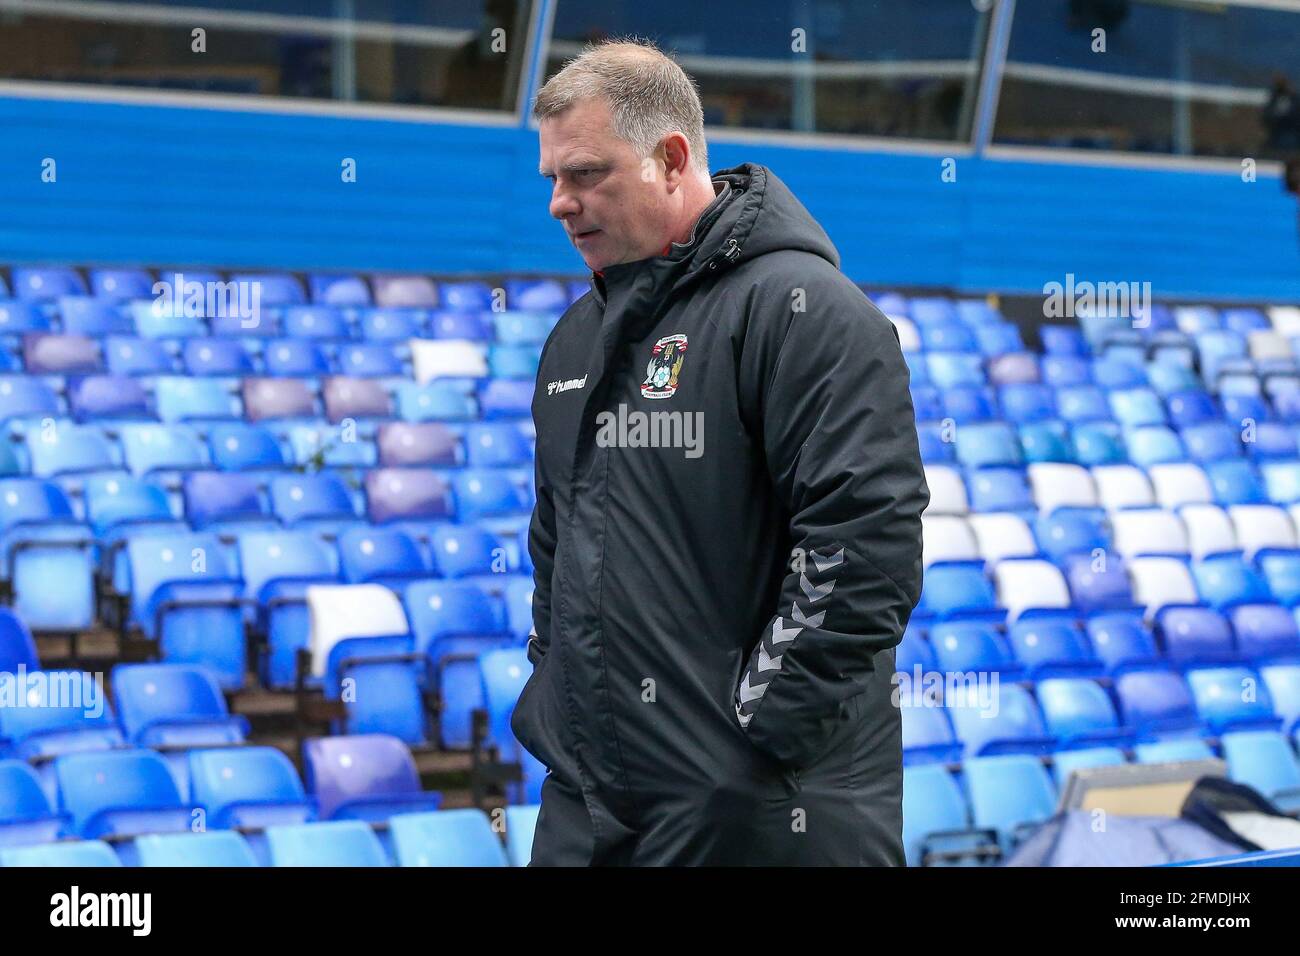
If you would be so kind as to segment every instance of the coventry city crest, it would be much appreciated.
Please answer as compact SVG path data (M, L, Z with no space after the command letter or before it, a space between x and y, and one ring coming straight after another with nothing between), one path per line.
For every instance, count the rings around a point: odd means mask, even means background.
M653 348L651 358L647 366L647 378L641 386L641 392L644 397L651 399L667 399L675 393L687 346L687 336L681 332L660 338Z

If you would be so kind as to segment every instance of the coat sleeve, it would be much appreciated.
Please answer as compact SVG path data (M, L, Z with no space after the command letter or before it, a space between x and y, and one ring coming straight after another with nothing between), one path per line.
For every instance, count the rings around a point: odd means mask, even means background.
M554 505L551 488L544 482L539 464L536 471L536 502L531 517L527 540L527 545L534 570L534 588L532 598L533 627L528 644L528 657L535 666L550 645L551 600L551 584L557 537Z
M793 550L777 604L742 673L735 697L737 717L755 746L788 767L802 770L821 754L847 700L864 691L873 672L873 655L897 644L920 595L922 576L921 516L929 497L918 447L907 369L893 324L839 275L806 291L806 309L762 322L785 333L755 350L752 420L763 444L772 481L789 518L789 535ZM763 296L764 301L791 301L789 297Z

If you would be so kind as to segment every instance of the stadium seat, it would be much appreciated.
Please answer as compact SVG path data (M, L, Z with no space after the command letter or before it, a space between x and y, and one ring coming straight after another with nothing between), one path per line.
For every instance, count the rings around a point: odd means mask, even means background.
M1121 765L1126 762L1124 752L1116 747L1091 747L1085 749L1061 751L1053 755L1053 774L1057 788L1063 791L1074 772L1100 767Z
M126 465L133 475L146 476L156 472L187 471L204 467L207 463L207 450L192 429L183 426L142 423L125 425L120 429L120 440Z
M391 818L390 826L397 864L404 867L448 866L497 867L508 866L505 850L483 811L474 807L433 812L403 814Z
M279 867L380 867L388 865L381 843L375 833L366 823L355 820L341 820L294 825L272 826L265 831L272 865Z
M136 746L162 748L227 745L243 743L249 731L247 720L241 716L230 716L225 700L212 676L200 667L177 664L120 664L114 670L112 676L113 697L117 704L122 728L129 743Z
M256 829L307 822L315 817L315 804L306 794L294 766L280 749L264 746L233 747L196 749L189 752L189 766L192 800L206 810L206 826L216 829Z
M1014 621L1027 614L1047 609L1068 608L1071 602L1068 586L1059 568L1048 561L1039 559L1005 559L997 564L993 570L1000 606L1005 608L1009 620Z
M980 468L970 473L969 480L970 504L972 512L1017 512L1026 513L1036 510L1025 470L1018 468Z
M67 835L67 819L55 810L43 789L38 775L24 760L0 760L0 853L5 847L25 846L53 842Z
M269 496L273 513L285 526L305 528L332 529L335 533L355 524L360 520L354 508L353 501L341 478L331 473L285 475L273 478L269 485Z
M119 838L155 832L184 832L190 829L191 807L183 801L163 758L150 750L118 750L105 752L67 754L58 758L53 766L62 808L70 815L73 828L84 839Z
M1013 679L1019 676L1021 669L1014 659L1005 641L990 623L975 621L952 621L938 623L931 629L929 643L933 650L936 666L946 673L982 673L999 672L1004 679Z
M217 537L211 534L160 534L130 539L127 549L131 583L131 614L133 622L150 638L158 639L164 661L205 666L211 670L223 690L242 687L245 670L245 651L242 585Z
M1244 731L1227 733L1222 736L1221 743L1231 779L1252 787L1284 812L1293 813L1300 811L1300 764L1292 747L1281 734L1273 731Z
M1024 518L1014 514L998 513L970 514L966 519L977 541L979 554L987 563L995 564L1005 558L1037 556L1039 549L1032 531Z
M1290 610L1275 604L1259 603L1236 606L1228 612L1237 641L1237 650L1241 657L1256 663L1277 660L1292 660L1300 658L1300 633L1297 629L1297 623Z
M509 865L513 867L528 866L531 861L531 854L540 806L535 804L528 806L508 806L505 811L506 825L506 851Z
M322 388L322 396L326 417L333 425L348 420L388 419L392 414L391 401L387 391L377 382L355 377L337 376L326 379ZM384 374L401 374L397 372Z
M155 402L159 418L166 423L199 420L225 420L242 418L243 414L241 402L221 380L170 376L161 376L155 380L154 390Z
M284 454L274 436L269 430L259 426L238 422L214 426L208 433L211 464L224 471L241 471L284 468L286 464Z
M293 378L265 378L247 377L243 380L242 393L248 421L255 422L279 419L306 419L315 417L315 401L311 390L305 380Z
M207 471L186 473L181 483L186 516L193 527L200 530L220 529L226 532L245 528L275 526L276 522L269 514L263 500L257 478L247 474Z
M1134 597L1137 604L1146 608L1147 617L1153 617L1164 606L1170 604L1197 604L1200 598L1187 565L1184 561L1170 557L1137 557L1128 561Z
M182 351L184 366L189 374L197 376L241 376L252 371L251 359L239 341L232 339L205 338L187 340Z
M0 848L0 867L10 868L46 867L57 868L90 867L116 867L124 865L107 843L97 840L85 840L36 846Z
M998 611L992 584L984 574L979 564L964 563L960 564L934 564L927 569L921 598L917 611L919 616L931 615L943 618L973 616L983 619L1001 619L1005 613Z
M244 837L237 832L228 830L181 834L150 834L137 837L134 843L140 866L147 867L253 867L258 865L253 853Z
M441 794L423 790L410 750L401 740L387 735L372 734L348 736L343 735L306 740L304 747L304 777L308 790L317 802L321 819L354 819L374 822L388 819L395 814L437 810L441 802Z
M147 393L135 378L117 375L91 375L80 379L68 387L68 403L71 414L78 422L146 420L154 417L149 407Z
M390 422L380 426L376 435L378 463L381 467L432 467L439 468L456 467L465 464L465 451L457 434L444 424L435 422L422 423Z
M89 528L75 518L69 499L57 485L36 478L0 479L0 580L8 581L15 613L34 631L76 631L88 629L95 619L93 537Z
M913 675L906 670L899 671L908 675L908 686L910 694L899 695L902 702L901 711L903 759L905 767L925 763L949 763L960 759L962 747L955 737L945 708L933 705L939 701L917 701L910 699L922 691L912 683Z
M1056 793L1045 768L1036 758L1025 755L1001 755L969 759L962 765L975 826L997 830L1004 850L1010 851L1053 814L1056 802Z
M127 336L110 336L104 341L103 354L108 371L115 376L142 376L169 375L176 369L176 362L164 343L157 340Z
M1086 638L1076 623L1066 618L1048 617L1030 617L1016 622L1008 629L1008 642L1017 661L1026 668L1028 677L1036 682L1050 675L1101 674L1101 662L1094 657Z
M1115 687L1123 722L1139 731L1145 740L1196 736L1204 725L1197 713L1196 705L1186 681L1177 672L1162 670L1133 670L1121 674L1116 678Z
M1189 670L1187 677L1199 716L1217 733L1222 734L1231 730L1264 728L1279 729L1281 721L1274 713L1266 685L1261 682L1256 672L1244 667L1224 667Z

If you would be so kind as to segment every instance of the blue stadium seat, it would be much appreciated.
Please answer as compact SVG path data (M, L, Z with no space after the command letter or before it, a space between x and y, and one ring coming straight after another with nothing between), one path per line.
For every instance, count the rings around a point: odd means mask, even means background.
M357 523L360 519L356 513L354 503L342 479L334 473L325 473L275 476L269 484L269 495L273 514L287 527L319 528L337 533Z
M439 576L446 578L462 578L503 573L505 569L502 564L505 554L501 541L496 536L480 527L444 524L438 524L431 529L429 544L433 566Z
M28 430L25 435L25 445L32 476L44 478L89 474L119 470L121 466L113 445L99 428L75 424L67 420L49 420L41 428Z
M1256 563L1272 595L1282 604L1292 608L1300 603L1300 551L1268 548L1256 552Z
M1152 465L1186 460L1186 454L1177 433L1165 426L1151 425L1123 429L1124 439L1130 460L1141 467L1148 468Z
M178 422L211 419L237 419L242 417L242 403L220 380L161 375L155 382L155 402L159 418L165 422Z
M903 839L908 866L929 866L963 862L971 863L994 862L1002 855L996 830L978 830L971 827L966 800L954 777L940 764L905 766L903 794Z
M935 616L942 618L975 617L984 620L996 620L1005 615L998 614L993 587L978 563L934 563L926 571L920 603L917 609L918 617Z
M1049 355L1044 356L1042 360L1042 379L1044 383L1059 389L1070 386L1093 384L1091 361L1085 357L1072 355Z
M1106 691L1096 681L1084 678L1056 677L1039 681L1035 690L1048 732L1058 740L1062 749L1079 749L1084 745L1104 744L1114 746L1131 743L1133 735L1130 730L1121 726L1115 707Z
M137 380L125 376L109 375L92 375L80 379L68 387L68 403L71 414L78 422L93 421L105 422L114 421L147 420L155 418L149 406L147 393Z
M475 313L468 313L443 310L434 313L429 319L429 328L434 338L441 339L457 339L482 342L492 339L492 327L488 318Z
M252 364L248 353L238 341L230 339L212 338L186 340L182 353L185 369L189 374L197 376L241 376L252 371Z
M421 336L422 332L420 313L416 310L388 308L363 309L360 316L359 327L362 339L372 342L400 342Z
M133 336L135 324L124 314L116 303L87 296L63 296L58 299L57 310L61 318L62 329L66 333L102 338L109 336Z
M176 312L170 302L162 300L138 301L125 305L124 309L133 319L136 333L140 338L149 340L198 338L207 336L208 330L201 316L188 314L184 311Z
M290 456L293 463L306 469L318 469L322 468L342 470L371 468L376 464L376 450L374 444L354 424L332 425L315 424L296 424L289 427L285 436L291 451Z
M339 372L343 375L358 378L375 378L391 376L401 376L403 372L402 362L391 345L379 343L373 344L349 344L341 349L336 359Z
M263 469L279 469L286 466L284 454L274 435L264 427L238 422L215 425L209 432L208 438L211 462L219 469L225 471L243 471Z
M68 835L67 819L56 811L43 789L39 776L24 760L0 760L0 852L6 847L25 846L52 842Z
M1067 427L1059 420L1019 425L1019 440L1022 447L1024 460L1028 463L1047 462L1074 463L1076 459Z
M282 329L285 336L292 339L325 340L346 340L352 337L346 320L338 309L321 305L303 306L299 305L286 307L281 318Z
M103 353L108 372L118 376L141 376L170 375L175 369L176 363L166 346L161 341L125 336L111 336L104 342Z
M1001 755L969 759L962 765L975 826L997 830L1004 850L1011 850L1054 814L1056 801L1056 793L1046 770L1038 759L1025 755Z
M546 340L554 323L554 317L546 314L510 311L493 314L495 340L498 345L518 345L541 346Z
M1050 386L1038 383L1003 385L999 390L999 403L1007 420L1014 423L1030 423L1056 418L1055 392Z
M526 418L530 416L534 383L514 380L487 380L480 389L477 397L483 420L493 420L515 418Z
M1124 427L1156 426L1166 424L1165 407L1156 392L1148 388L1114 390L1109 392L1109 401L1114 420Z
M61 412L58 396L42 379L14 375L0 376L0 422L8 419L58 417Z
M54 267L16 267L12 269L13 292L16 298L27 301L46 301L66 295L86 295L88 291L84 280L76 270L70 268Z
M95 619L93 537L90 529L74 517L70 501L58 486L35 478L0 479L0 580L9 581L14 611L35 631L73 631L88 629Z
M409 581L430 577L431 573L417 544L409 535L400 530L365 527L348 529L338 537L338 545L343 579L349 583L381 583L399 589Z
M268 512L262 498L258 481L255 477L247 474L205 471L187 473L183 479L182 490L187 518L196 529L213 529L236 530L244 528L273 526L277 524Z
M1095 421L1111 421L1111 414L1105 393L1098 387L1089 384L1059 387L1056 391L1054 404L1061 419L1070 423L1079 423Z
M1020 685L1004 680L998 684L981 687L970 681L953 687L946 696L945 703L957 737L962 742L967 762L972 757L1011 753L1043 754L1051 750L1056 741L1045 726L1039 707L1027 690Z
M42 309L35 303L20 301L0 301L0 336L12 336L16 337L29 333L49 332L51 328L50 321Z
M954 735L950 721L944 708L939 706L932 706L933 701L923 701L919 707L910 697L920 693L920 689L910 684L910 694L903 695L901 699L907 703L901 707L903 761L905 766L927 763L949 763L960 759L962 748Z
M0 867L14 867L18 868L37 867L66 868L79 867L116 867L124 865L107 843L97 840L87 840L26 847L0 848Z
M355 275L316 275L310 276L308 281L311 301L320 304L339 307L360 307L369 305L371 301L370 290L363 278Z
M1092 381L1108 392L1145 387L1148 383L1147 375L1142 366L1111 358L1098 358L1093 360L1091 369Z
M1280 719L1274 714L1270 694L1256 672L1244 667L1202 668L1189 671L1187 677L1200 718L1219 734L1232 730L1261 728L1276 729L1281 725Z
M405 814L393 817L389 822L397 863L404 867L508 867L504 848L483 811L475 807L432 812Z
M455 502L455 513L459 521L472 521L505 516L521 516L531 511L531 502L524 491L509 474L497 469L467 469L453 475L451 479Z
M1110 422L1089 422L1075 425L1072 429L1072 435L1076 459L1080 464L1090 466L1125 463L1128 459L1119 427Z
M1175 393L1165 398L1170 422L1181 429L1191 425L1214 422L1219 419L1220 413L1210 396L1203 390L1196 388Z
M1025 668L1030 679L1037 680L1050 675L1067 674L1100 674L1103 665L1093 654L1083 633L1073 620L1059 617L1031 616L1019 619L1008 628L1008 643L1016 660Z
M121 725L129 743L136 746L158 748L217 746L243 743L249 731L248 722L241 716L229 714L224 697L212 676L204 669L190 665L164 663L160 664L122 664L115 667L112 676L113 695L118 707Z
M1163 763L1213 759L1214 755L1208 744L1197 738L1183 738L1144 743L1138 743L1135 748L1137 763Z
M1231 780L1251 786L1285 813L1300 812L1300 764L1290 743L1279 733L1272 731L1243 731L1226 733L1222 737L1221 742Z
M1057 789L1065 789L1072 774L1077 771L1100 767L1121 765L1126 763L1123 750L1115 747L1094 747L1080 750L1061 751L1053 755L1053 773Z
M1225 423L1220 421L1186 426L1181 431L1182 440L1192 460L1203 462L1213 462L1242 457L1244 450L1237 430Z
M308 790L317 802L321 819L352 819L373 822L387 820L395 814L437 810L442 800L441 793L423 790L413 758L407 745L397 738L380 734L342 735L307 740L304 744L304 777Z
M975 335L962 323L953 321L919 323L919 330L922 340L922 346L925 351L931 353L951 352L958 353L975 353L979 348Z
M1215 501L1221 505L1248 504L1262 504L1269 500L1264 485L1261 481L1258 473L1248 460L1221 460L1206 464L1205 470L1214 493Z
M493 300L491 288L484 282L465 280L467 281L439 282L438 291L439 304L445 309L466 312L484 312L492 310Z
M540 809L538 804L527 806L508 806L505 811L506 823L506 852L511 867L527 867L531 861L532 849L537 821Z
M195 749L188 753L192 800L206 810L206 825L215 829L259 828L308 822L315 817L315 803L306 794L293 765L280 749L264 746Z
M1200 598L1211 606L1222 609L1245 603L1272 603L1273 597L1263 576L1243 559L1240 554L1215 554L1192 563L1191 569Z
M477 418L477 407L474 399L466 395L463 390L444 382L435 382L422 386L409 381L399 384L396 392L399 418L412 422L437 421L465 421Z
M0 672L13 673L21 666L30 671L38 669L39 665L35 643L27 626L11 609L0 607Z
M380 733L393 736L413 746L427 744L425 658L416 652L410 634L379 637L347 638L334 645L327 660L324 688L327 698L339 699L344 679L351 682L351 700L345 702L347 714L341 732L352 734Z
M422 581L409 585L405 593L405 604L416 651L427 655L434 681L441 698L441 734L444 746L464 749L471 744L471 712L486 706L479 664L479 656L491 650L515 645L515 639L506 629L504 610L499 599L491 597L475 586L461 582Z
M369 826L357 819L335 819L320 823L301 823L295 826L275 826L266 828L266 838L270 851L270 862L275 866L388 866L380 839Z
M182 834L150 834L136 837L135 849L141 867L256 867L258 863L245 838L237 832L229 830Z
M482 686L482 697L488 716L489 740L497 746L500 759L507 762L520 762L523 782L507 784L507 797L511 802L536 803L540 801L541 788L547 771L541 763L519 744L510 726L515 705L533 671L524 647L504 647L482 653L479 658Z
M75 831L85 839L132 836L156 832L185 832L191 828L191 807L183 801L166 763L161 756L151 750L118 750L99 753L75 753L58 757L54 766L62 809L70 815Z
M504 285L508 304L511 309L536 312L563 313L570 303L570 296L563 284L556 280L536 279L507 279Z
M267 375L279 377L322 377L328 375L331 371L328 359L322 350L311 341L296 339L278 339L267 342L263 352L263 360Z
M206 450L193 430L184 426L141 423L124 425L120 431L120 440L126 465L135 476L145 476L155 472L184 471L205 467L207 463Z
M1237 641L1237 650L1241 657L1256 663L1275 660L1291 660L1300 659L1300 633L1295 619L1287 609L1278 605L1265 603L1243 605L1232 608L1229 614Z
M243 685L245 666L245 647L241 584L218 538L212 534L161 534L131 539L127 547L131 581L131 617L147 637L158 639L165 661L201 665L210 668L223 690L237 688Z
M306 297L299 281L291 275L280 273L235 273L230 276L231 282L246 285L254 285L258 287L261 305L273 307L299 305L305 303Z
M1182 667L1235 661L1237 656L1232 637L1232 632L1227 620L1214 608L1170 605L1162 608L1157 612L1155 620L1164 648L1164 654L1171 663Z
M1120 674L1114 682L1123 722L1139 731L1146 740L1198 735L1202 727L1191 692L1184 678L1172 670L1134 670Z
M969 468L1015 465L1022 464L1023 457L1016 430L1005 422L988 422L990 423L960 425L956 434L956 451L958 462Z

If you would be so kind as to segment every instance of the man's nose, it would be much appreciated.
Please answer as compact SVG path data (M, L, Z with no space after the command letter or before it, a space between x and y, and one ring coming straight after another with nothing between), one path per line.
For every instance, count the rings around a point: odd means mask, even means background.
M558 183L554 188L550 204L550 214L555 218L562 221L567 218L577 215L580 211L581 207L577 200Z

